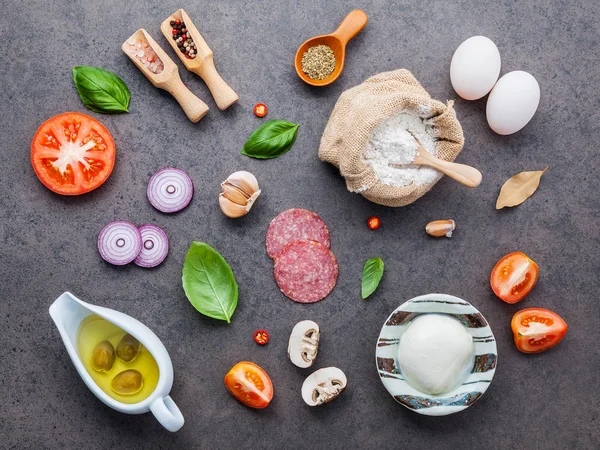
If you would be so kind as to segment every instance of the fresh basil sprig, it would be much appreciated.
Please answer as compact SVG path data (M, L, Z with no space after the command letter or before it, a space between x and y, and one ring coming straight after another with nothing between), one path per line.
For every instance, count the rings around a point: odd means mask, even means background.
M193 242L186 255L183 267L182 278L183 289L190 303L202 314L215 319L224 320L229 323L237 305L238 299L238 286L233 273L226 261L217 251L207 244L202 242Z
M130 100L130 91L124 82L115 74L100 68L88 66L77 66L72 69L74 83L78 93L85 107L95 112L102 113L128 112L128 107Z
M269 159L278 157L289 151L295 142L297 132L299 125L282 120L270 120L259 127L252 133L246 142L241 152L244 155L259 159Z
M361 293L362 299L366 299L368 297L376 290L383 275L384 269L384 261L379 257L367 259L364 265L362 272L362 276Z

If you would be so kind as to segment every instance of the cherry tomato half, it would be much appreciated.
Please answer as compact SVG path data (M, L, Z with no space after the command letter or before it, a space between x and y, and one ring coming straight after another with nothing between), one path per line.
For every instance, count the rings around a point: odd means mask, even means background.
M523 253L519 252L515 252L503 257L496 265L492 271L490 279L491 286L495 294L501 299L507 303L511 304L516 303L526 297L536 284L539 270L537 264Z
M33 168L40 181L49 189L59 194L66 195L77 195L86 193L95 189L104 183L113 170L116 152L114 141L108 130L97 120L84 114L75 112L67 112L53 117L40 125L32 140L30 157Z
M511 327L516 347L522 352L527 353L538 353L546 350L554 346L560 342L564 336L568 328L566 322L557 314L549 310L541 308L527 308L516 313L513 317L511 323Z
M251 362L244 361L235 365L227 374L224 379L225 384L230 393L239 401L245 405L250 407L259 409L264 408L269 404L273 397L274 389L270 378L266 372L259 366Z
M254 332L254 339L256 343L260 345L264 345L268 343L269 339L268 331L264 330L258 330Z
M268 112L267 108L265 104L259 103L254 106L254 114L258 117L262 118L262 117L266 116L267 112Z
M379 228L381 224L381 220L376 216L373 216L369 218L367 222L368 226L371 230L375 230Z

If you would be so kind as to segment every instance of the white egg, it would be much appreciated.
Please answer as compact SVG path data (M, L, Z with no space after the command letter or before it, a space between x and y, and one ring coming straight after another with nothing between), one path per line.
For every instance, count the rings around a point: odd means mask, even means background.
M501 63L500 55L497 47L489 38L482 36L475 36L466 40L458 47L453 56L450 67L450 76L452 85L457 94L461 97L467 100L475 100L483 97L490 91L498 79L500 73Z
M492 130L501 135L507 135L512 134L520 130L531 120L535 113L539 104L540 96L540 88L536 79L529 73L522 71L514 71L506 74L500 78L489 95L486 109L487 121Z

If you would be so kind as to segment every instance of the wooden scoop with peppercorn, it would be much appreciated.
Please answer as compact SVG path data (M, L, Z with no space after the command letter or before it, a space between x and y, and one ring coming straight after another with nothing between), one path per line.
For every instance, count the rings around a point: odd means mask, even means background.
M191 92L182 82L176 65L144 29L139 29L123 43L122 49L153 85L170 93L178 102L191 122L198 122L208 111L208 106Z
M200 76L209 88L219 109L225 110L239 99L233 90L221 77L215 67L213 59L213 52L187 14L183 9L179 9L165 20L161 25L161 31L188 70Z

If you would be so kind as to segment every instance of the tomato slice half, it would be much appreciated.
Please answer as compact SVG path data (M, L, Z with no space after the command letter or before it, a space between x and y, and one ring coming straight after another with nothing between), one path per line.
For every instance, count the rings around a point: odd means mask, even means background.
M541 308L527 308L516 313L513 317L511 323L515 345L521 352L528 353L538 353L546 350L558 344L564 336L568 328L566 322L557 314L549 310Z
M224 379L225 384L230 393L238 400L245 405L250 407L259 409L264 408L270 403L274 392L271 380L267 373L259 366L251 362L244 361L237 364L228 372Z
M31 146L31 163L36 174L42 183L49 189L59 194L66 195L78 195L92 191L104 183L113 170L116 153L114 141L110 133L99 121L85 114L74 112L67 112L50 118L39 127L33 138Z
M537 264L526 255L520 252L514 252L503 257L496 265L492 271L490 279L491 286L495 294L504 301L510 304L516 303L526 297L536 284L539 271Z

